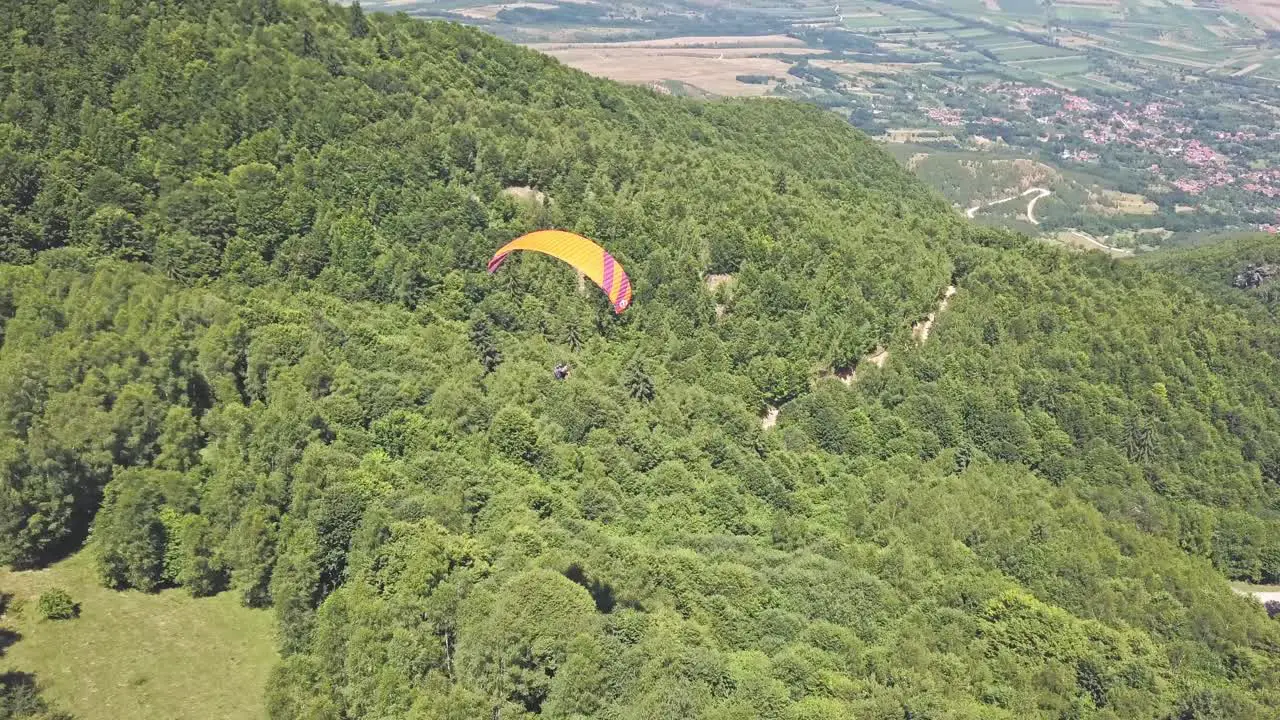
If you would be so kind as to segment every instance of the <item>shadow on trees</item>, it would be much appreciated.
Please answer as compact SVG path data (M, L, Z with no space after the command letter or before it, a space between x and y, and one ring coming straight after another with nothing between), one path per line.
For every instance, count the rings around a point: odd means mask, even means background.
M611 613L619 603L615 595L612 585L588 577L581 566L574 562L564 573L565 577L587 589L591 595L598 611L605 614ZM620 603L623 607L638 610L644 609L637 603L625 600Z
M45 711L47 707L39 696L39 689L34 674L16 671L0 673L0 717L15 718L36 715Z

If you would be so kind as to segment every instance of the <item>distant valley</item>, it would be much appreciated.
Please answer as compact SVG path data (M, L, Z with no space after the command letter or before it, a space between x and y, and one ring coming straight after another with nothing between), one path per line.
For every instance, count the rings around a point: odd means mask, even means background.
M587 0L479 5L388 0L365 7L464 22L554 56L574 68L669 94L704 98L730 96L783 97L812 102L830 109L885 143L892 153L962 211L1040 184L1053 193L1038 204L1039 223L1028 223L1025 204L1012 202L976 215L975 220L1054 239L1089 237L1131 253L1211 241L1230 234L1280 231L1280 62L1279 5L1249 3L1141 2L1130 0L1043 3L1026 0L865 1L856 3L756 2L599 3Z

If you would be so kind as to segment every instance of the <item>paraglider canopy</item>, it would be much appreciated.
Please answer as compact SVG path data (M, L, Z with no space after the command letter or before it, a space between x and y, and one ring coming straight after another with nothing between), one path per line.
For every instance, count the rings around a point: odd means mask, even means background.
M607 294L617 315L623 312L630 304L632 291L628 276L620 264L603 247L584 237L566 231L554 230L543 230L530 233L515 239L497 251L488 264L488 272L494 273L511 252L518 250L536 251L550 255L566 262L588 277Z

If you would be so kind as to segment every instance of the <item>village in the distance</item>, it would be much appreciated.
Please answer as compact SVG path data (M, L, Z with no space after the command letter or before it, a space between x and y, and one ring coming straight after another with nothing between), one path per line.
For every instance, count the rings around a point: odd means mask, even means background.
M583 0L494 4L376 0L366 5L471 24L552 55L577 69L670 94L698 97L763 96L806 100L840 114L873 137L968 217L1050 239L1125 254L1210 241L1226 234L1280 230L1280 5L1195 0L868 0L852 3L773 0L606 3Z

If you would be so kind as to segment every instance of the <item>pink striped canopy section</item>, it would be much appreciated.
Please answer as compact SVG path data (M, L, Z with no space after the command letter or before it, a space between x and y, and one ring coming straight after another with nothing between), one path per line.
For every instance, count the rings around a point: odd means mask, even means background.
M488 263L488 271L493 274L512 251L521 250L540 252L557 258L571 265L588 277L606 293L616 314L623 312L630 304L632 297L632 288L628 276L620 263L598 244L584 237L569 232L557 230L544 230L530 233L517 238L498 250Z

